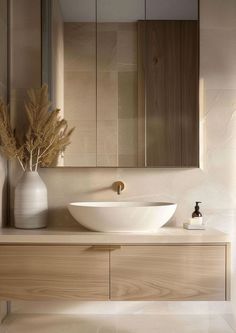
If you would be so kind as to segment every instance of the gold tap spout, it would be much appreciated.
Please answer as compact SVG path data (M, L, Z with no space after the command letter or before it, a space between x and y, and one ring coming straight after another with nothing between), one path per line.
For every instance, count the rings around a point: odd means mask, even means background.
M125 186L124 182L120 181L117 181L113 183L113 187L115 191L116 191L119 196L123 190L124 190Z

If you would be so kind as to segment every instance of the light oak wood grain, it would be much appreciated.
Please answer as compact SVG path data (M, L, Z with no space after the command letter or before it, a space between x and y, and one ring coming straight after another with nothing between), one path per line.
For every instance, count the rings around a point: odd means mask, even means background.
M226 296L225 283L225 246L170 246L125 246L111 253L111 299L114 300L225 300Z
M109 300L109 251L99 251L89 246L0 246L0 299L5 300L17 299L22 300L67 300Z
M18 299L23 300L110 300L230 300L230 244L221 245L140 245L128 246L110 245L80 246L72 245L68 246L48 245L37 246L33 245L0 245L0 300Z

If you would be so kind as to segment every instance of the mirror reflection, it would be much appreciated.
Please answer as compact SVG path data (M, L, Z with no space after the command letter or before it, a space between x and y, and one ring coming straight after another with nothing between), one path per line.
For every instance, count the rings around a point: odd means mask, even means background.
M76 127L71 143L63 155L58 158L57 166L104 167L198 167L198 0L54 0L50 1L44 0L42 14L43 38L42 46L43 56L42 80L49 84L53 106L61 109L61 116L67 118L70 127Z

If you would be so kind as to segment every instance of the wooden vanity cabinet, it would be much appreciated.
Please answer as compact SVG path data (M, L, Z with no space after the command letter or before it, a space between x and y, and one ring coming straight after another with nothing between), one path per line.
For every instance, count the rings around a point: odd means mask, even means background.
M0 246L0 299L41 300L109 300L109 251L99 251L90 246L57 246L53 245L47 246L43 245L39 246L30 246L26 245L14 246Z
M55 245L0 245L0 300L7 300L91 300L156 300L160 301L167 300L217 300L222 301L229 298L228 290L227 253L228 244L212 245L178 245L132 245L110 246Z
M125 246L111 254L111 294L110 296L112 300L156 300L160 301L165 300L226 300L226 291L225 287L226 283L226 250L225 246L192 245L188 246L182 245L165 245L161 246Z

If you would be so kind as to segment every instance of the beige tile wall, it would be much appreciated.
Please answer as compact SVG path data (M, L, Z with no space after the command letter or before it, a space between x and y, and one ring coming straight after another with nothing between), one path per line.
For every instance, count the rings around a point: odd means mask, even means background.
M138 110L137 105L137 23L98 23L98 100L97 115L99 120L97 131L97 137L98 143L97 147L98 161L97 166L133 166L137 165L137 114Z
M99 23L97 33L98 56L96 64L96 27L94 23L66 23L64 25L65 53L65 118L69 120L69 123L76 127L72 142L65 153L64 164L70 166L133 166L137 165L137 25L133 23ZM99 70L96 75L96 65Z
M96 40L96 28L95 23L78 23L64 22L64 72L65 80L64 85L65 89L64 93L65 117L69 122L70 125L75 126L75 130L73 134L72 143L65 152L64 161L65 165L74 166L96 166Z
M39 87L41 84L41 15L41 4L40 0L36 0L32 1L28 0L12 0L10 16L11 21L10 38L11 42L10 65L10 108L12 121L19 130L24 126L25 120L23 110L27 90L33 87ZM13 199L14 187L22 172L17 163L11 163L9 170L9 175L11 190L11 200L10 204L11 208L11 223L13 223L12 219L13 213Z
M235 218L236 208L236 90L236 2L232 0L201 0L201 107L201 151L202 169L123 169L119 168L97 169L86 168L44 169L40 172L48 188L49 198L50 224L68 226L76 224L67 211L66 206L70 201L83 200L164 200L178 202L178 207L175 217L176 224L180 224L188 219L193 209L194 201L199 200L203 201L202 210L205 221L211 226L229 232L233 240L233 256L232 263L236 262L235 254L236 224ZM40 14L37 0L13 0L15 14L17 10L17 17L13 18L13 25L19 25L13 40L14 62L12 76L12 88L20 97L22 89L40 84L40 41L39 28ZM231 312L236 299L235 290L235 265L233 265L233 289L232 302L166 302L162 303L154 302L99 303L87 302L78 303L42 304L16 303L14 308L18 311L55 311L70 313L82 312L87 313L123 313L202 313L207 314L219 312ZM127 186L120 199L111 189L111 183L119 178L125 181ZM37 28L32 28L31 20L26 19L28 11L32 11L30 17L34 23L38 23ZM13 184L17 178L17 172L11 175ZM24 57L28 50L31 55ZM16 55L21 58L20 62L16 59ZM22 101L18 98L17 105ZM21 45L17 40L21 39Z

